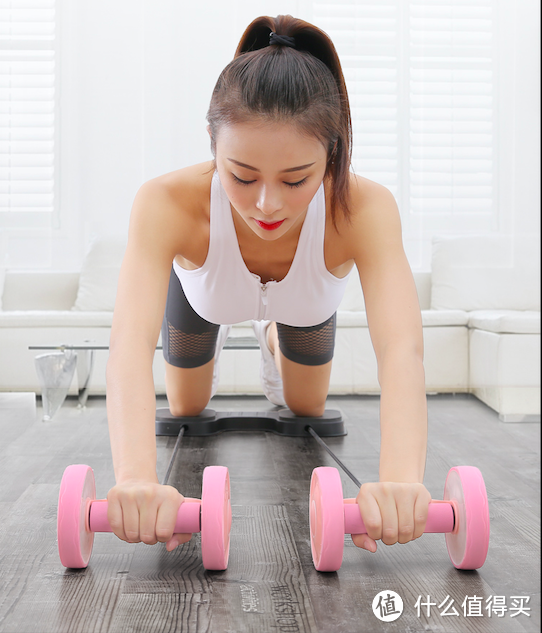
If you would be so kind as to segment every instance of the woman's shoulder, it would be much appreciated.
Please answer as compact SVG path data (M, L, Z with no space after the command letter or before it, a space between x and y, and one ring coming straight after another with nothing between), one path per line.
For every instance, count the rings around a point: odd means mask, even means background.
M210 190L214 169L213 161L207 161L169 172L154 178L146 182L145 186L156 188L161 192L168 196L177 212L190 215L205 216L209 215Z
M393 199L393 195L389 189L383 185L367 178L351 172L350 175L350 207L353 215L360 214L377 205L384 203L388 203Z
M399 212L394 195L388 188L381 184L359 175L352 173L350 183L349 206L351 214L351 220L349 224L353 227L357 227L359 231L366 233L368 229L374 230L378 227L384 230L390 224L395 225L399 219Z
M210 192L211 182L214 171L212 162L209 161L164 174L147 181L140 187L134 202L131 221L134 244L154 244L157 251L178 255L195 264L204 260L208 248Z
M349 206L350 216L348 220L341 214L337 223L337 230L336 234L344 253L348 253L352 259L356 259L361 251L371 250L376 242L385 241L400 230L400 217L395 199L391 191L386 187L365 177L351 173L349 187Z
M396 207L394 196L389 189L382 185L365 177L350 172L349 177L348 205L349 215L348 220L345 215L337 212L336 219L337 234L346 235L351 234L353 229L362 225L376 215L382 217L384 207L388 209ZM330 209L330 190L326 187L326 207Z

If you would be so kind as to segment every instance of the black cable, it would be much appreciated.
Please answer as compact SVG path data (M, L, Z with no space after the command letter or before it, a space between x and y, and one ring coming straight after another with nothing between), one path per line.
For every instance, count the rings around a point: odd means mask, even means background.
M162 483L162 485L166 485L170 475L173 465L176 454L180 445L181 438L183 437L186 428L183 424L180 428L179 432L168 467L166 474Z
M333 452L314 430L309 425L305 428L330 455L354 483L359 489L362 484L357 479L350 471Z
M307 426L306 429L309 433L330 455L358 488L362 485L359 481L326 444L310 426ZM163 480L162 485L166 485L172 469L176 454L180 445L180 443L186 429L186 426L182 425L180 428L170 461L168 465L167 471Z

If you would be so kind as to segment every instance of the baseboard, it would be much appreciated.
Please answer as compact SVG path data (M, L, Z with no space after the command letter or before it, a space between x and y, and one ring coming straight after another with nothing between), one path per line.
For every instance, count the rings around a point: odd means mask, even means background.
M526 415L518 414L499 414L499 421L506 423L541 423L541 414L524 414Z

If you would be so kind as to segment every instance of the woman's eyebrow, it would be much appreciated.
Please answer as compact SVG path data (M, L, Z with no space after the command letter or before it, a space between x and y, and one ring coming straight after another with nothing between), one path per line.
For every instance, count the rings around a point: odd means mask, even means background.
M307 168L313 165L317 161L304 165L294 167L283 170L279 173L292 172L299 171ZM260 170L256 168L243 163L238 161L231 158L227 159L237 165L253 171L260 172Z

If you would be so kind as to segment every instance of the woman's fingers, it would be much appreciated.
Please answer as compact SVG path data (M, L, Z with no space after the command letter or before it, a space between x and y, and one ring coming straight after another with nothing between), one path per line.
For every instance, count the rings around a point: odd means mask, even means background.
M175 488L154 483L134 481L130 481L116 486L109 491L108 498L108 519L114 533L122 540L132 543L142 542L151 545L161 542L166 543L170 551L180 544L189 541L192 534L174 534L177 515L184 498Z
M426 525L428 508L431 496L423 484L417 483L382 482L373 482L362 485L356 499L366 529L367 535L352 535L353 542L357 546L372 552L376 551L376 540L380 540L389 546L398 542L402 544L410 542L423 534Z

